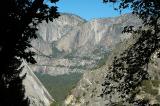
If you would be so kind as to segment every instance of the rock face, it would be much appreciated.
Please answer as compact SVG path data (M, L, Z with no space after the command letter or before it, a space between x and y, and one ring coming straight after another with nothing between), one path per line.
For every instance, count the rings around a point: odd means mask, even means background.
M51 102L53 102L54 101L51 96L43 85L39 80L34 74L28 65L24 62L24 67L25 65L23 72L26 73L27 73L27 75L24 81L23 81L26 91L26 96L29 97L30 101L30 106L49 106Z
M64 103L64 105L68 106L105 106L106 103L107 105L110 101L100 97L100 95L102 92L102 85L100 85L104 82L106 74L107 74L107 70L109 70L109 66L112 64L114 57L115 56L120 57L120 54L124 52L123 51L130 47L130 45L134 44L136 41L137 40L133 37L132 37L128 39L123 41L124 42L119 43L112 49L112 53L111 53L106 61L105 65L104 65L101 67L100 68L91 70L92 71L85 72L82 78L77 85L71 92L66 99ZM152 57L148 66L148 71L151 77L151 80L147 80L143 82L142 81L141 92L138 94L137 94L136 98L141 99L150 100L150 104L160 104L160 60L157 56L158 51L156 51L152 56ZM115 95L115 97L113 101L117 101L118 99L118 95Z
M35 57L37 61L37 65L32 65L31 68L35 71L47 73L51 75L59 75L77 72L81 72L81 73L96 66L97 62L102 58L103 58L106 53L110 51L110 48L119 42L122 41L130 36L130 34L122 34L123 27L127 25L133 25L137 26L140 22L137 17L130 15L124 15L119 17L102 19L95 19L87 22L87 21L75 15L71 14L62 14L59 18L53 21L48 23L44 22L38 26L38 32L37 30L38 39L36 39L32 41L33 49L37 54Z

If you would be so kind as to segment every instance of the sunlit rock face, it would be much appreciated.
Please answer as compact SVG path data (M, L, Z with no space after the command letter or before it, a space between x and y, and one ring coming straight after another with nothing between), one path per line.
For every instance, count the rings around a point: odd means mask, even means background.
M33 40L32 43L33 47L32 49L38 54L34 57L37 61L37 65L32 65L31 67L34 71L43 72L47 73L51 75L59 75L78 72L83 73L83 72L96 66L97 62L102 58L104 57L104 54L108 53L114 45L130 37L130 34L122 34L123 27L127 25L133 25L137 26L140 22L140 21L137 17L133 16L130 14L112 18L94 19L90 21L87 21L83 19L78 16L71 14L61 14L61 16L53 21L48 23L44 22L38 25L38 32L37 30L38 39Z
M88 22L86 22L80 25L75 27L59 40L58 39L56 47L60 50L62 51L62 50L70 52L76 49L78 54L76 55L85 55L89 53L92 53L95 49L100 48L104 50L106 50L108 49L116 43L125 38L129 36L128 34L122 34L123 27L127 25L136 25L139 20L135 17L130 15L124 15L120 17L119 17L103 19L95 19Z
M50 106L51 102L53 102L54 101L51 96L46 89L35 75L27 64L28 63L23 62L24 66L25 66L23 72L23 73L27 73L26 77L23 82L23 83L25 87L26 92L26 96L29 98L30 102L30 106Z
M39 28L38 32L39 36L41 36L43 40L51 43L54 41L56 41L60 39L62 37L66 35L66 33L67 33L74 28L74 27L79 25L85 22L85 20L75 15L69 14L63 14L57 19L53 20L53 22L46 23L44 20L38 27Z

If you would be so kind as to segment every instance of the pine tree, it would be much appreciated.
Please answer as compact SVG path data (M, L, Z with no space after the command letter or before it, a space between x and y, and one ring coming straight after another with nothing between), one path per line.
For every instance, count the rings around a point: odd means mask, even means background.
M21 75L21 73L23 69L22 63L22 59L26 60L28 62L33 64L36 63L35 59L33 58L34 54L29 48L31 48L31 44L30 43L31 39L36 38L37 38L36 33L37 28L35 27L45 19L48 23L49 19L51 21L59 16L59 13L57 12L57 8L54 4L59 0L53 0L47 1L53 4L52 6L48 6L45 0L2 0L0 4L0 30L1 34L0 43L0 66L1 64L0 73L0 106L28 106L29 104L29 100L25 95L25 89L23 84L22 83L26 75Z
M135 44L134 44L120 55L120 57L115 57L108 74L106 77L105 82L102 84L104 87L102 95L101 94L102 97L111 95L110 96L110 100L116 92L117 93L118 93L122 101L120 102L128 102L134 104L138 104L138 106L148 106L149 101L141 100L135 100L135 96L140 91L136 89L140 86L141 86L143 80L150 80L150 77L147 69L148 65L149 62L152 55L156 51L160 49L160 21L159 23L160 17L160 1L158 0L102 0L106 3L120 4L119 5L119 6L114 8L116 9L114 10L119 10L120 12L124 9L130 8L132 10L132 14L133 14L137 15L141 20L142 18L143 25L138 28L137 30L133 30L133 26L127 26L125 27L123 32L129 32L135 34L139 34L140 36ZM111 102L115 102L113 101L111 100Z

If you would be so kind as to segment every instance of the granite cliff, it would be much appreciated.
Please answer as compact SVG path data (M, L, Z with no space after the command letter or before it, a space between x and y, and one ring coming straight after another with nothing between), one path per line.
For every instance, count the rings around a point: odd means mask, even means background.
M55 100L51 98L53 97L48 93L48 92L41 82L40 81L35 75L32 70L25 61L23 61L24 69L23 68L23 73L27 73L26 77L23 82L24 85L26 90L26 96L29 97L30 101L30 106L48 106Z
M83 73L83 72L96 66L99 60L103 58L109 52L111 48L112 47L119 42L130 37L130 34L122 34L123 27L127 25L133 25L138 26L140 22L137 17L133 16L129 14L123 15L119 17L110 18L102 19L94 19L90 21L87 21L75 15L71 14L62 14L59 18L53 21L48 23L44 22L38 26L38 30L37 34L39 38L32 41L33 49L37 54L35 57L37 61L37 65L32 65L31 67L34 71L47 73L54 76L59 75L78 72L79 73Z

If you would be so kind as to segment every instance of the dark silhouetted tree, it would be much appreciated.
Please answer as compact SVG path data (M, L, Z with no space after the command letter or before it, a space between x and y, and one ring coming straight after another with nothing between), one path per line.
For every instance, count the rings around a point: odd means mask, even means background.
M32 39L37 37L35 33L37 29L36 25L42 22L42 20L51 21L59 16L59 13L57 12L57 8L54 4L59 0L48 0L48 4L49 3L53 5L47 6L47 1L41 0L2 0L0 4L0 34L1 32L0 39L0 66L1 64L0 71L0 106L28 106L29 104L29 100L25 95L25 89L22 83L26 75L21 75L21 73L23 69L23 59L30 63L36 63L36 62L33 57L34 56L34 52L33 52L28 48L31 48L30 42L31 40Z
M149 101L141 100L135 100L135 95L140 91L136 88L140 87L143 80L149 80L150 78L148 71L148 64L151 58L151 56L156 50L160 49L160 21L159 23L160 17L160 0L102 0L106 3L115 3L120 5L114 9L116 10L120 10L120 12L124 9L129 8L131 9L133 14L137 15L141 20L142 18L143 25L136 30L133 30L133 26L126 26L124 29L123 33L128 32L130 32L134 34L139 34L140 36L135 44L134 44L128 49L123 52L120 56L121 57L115 57L107 75L105 81L102 85L103 87L104 85L103 93L100 95L103 97L108 96L110 99L111 103L114 103L113 99L112 99L116 93L119 94L119 98L121 98L121 102L125 103L126 102L134 104L138 104L138 106L148 106Z

